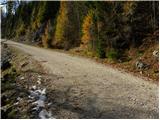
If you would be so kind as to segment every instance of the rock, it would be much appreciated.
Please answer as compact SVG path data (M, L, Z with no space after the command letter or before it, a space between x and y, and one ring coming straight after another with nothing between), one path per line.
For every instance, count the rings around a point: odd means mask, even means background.
M10 67L11 65L9 61L8 60L5 60L1 61L1 69L4 70Z
M146 64L140 60L139 59L136 63L136 68L142 70L149 67L150 66Z
M154 50L153 52L153 56L157 58L158 60L159 56L159 51L158 50Z
M144 67L144 63L139 60L139 61L136 62L136 67L139 69L143 69Z
M25 67L28 63L29 62L25 62L21 64L21 67Z

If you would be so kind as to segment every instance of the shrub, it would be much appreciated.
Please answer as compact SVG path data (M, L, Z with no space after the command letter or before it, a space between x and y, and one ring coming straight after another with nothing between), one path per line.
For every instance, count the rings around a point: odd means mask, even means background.
M119 58L119 54L118 51L117 51L113 49L107 53L109 54L107 55L108 59L113 60L117 60Z

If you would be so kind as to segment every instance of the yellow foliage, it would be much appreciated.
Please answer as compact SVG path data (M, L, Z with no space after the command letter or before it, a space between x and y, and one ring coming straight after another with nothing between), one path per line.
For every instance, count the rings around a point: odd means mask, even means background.
M25 29L25 25L23 24L21 24L19 28L18 30L17 28L17 32L16 36L18 37L25 34L26 30Z
M68 21L67 12L67 6L66 2L62 1L61 1L59 14L57 20L56 28L55 35L55 40L58 42L62 41L66 38L64 38L65 24L66 26Z
M35 20L32 24L32 30L36 30L38 27L36 22Z
M77 14L79 13L76 10L76 4L72 1L61 1L59 13L57 19L55 34L54 40L52 44L55 46L61 47L67 50L68 49L74 46L77 46L80 39L80 27L79 29L80 23Z
M133 14L133 11L136 4L134 4L136 3L132 1L129 1L125 2L123 6L123 10L125 15L132 14Z
M92 36L93 32L92 34L94 28L93 19L93 13L91 10L84 19L83 23L82 28L83 35L81 39L83 44L86 44L84 45L88 44L88 43L93 37Z
M47 26L46 26L44 34L42 36L42 43L45 48L48 48L49 46L49 40L51 40L51 37L49 32L50 22L51 21L48 21Z

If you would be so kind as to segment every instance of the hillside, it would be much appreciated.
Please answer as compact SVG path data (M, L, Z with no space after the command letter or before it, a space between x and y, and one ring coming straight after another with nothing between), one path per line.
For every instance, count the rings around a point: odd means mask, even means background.
M124 52L125 53L121 54L121 57L117 59L115 59L114 52L109 56L106 58L100 59L92 53L91 52L80 48L81 47L75 47L77 48L70 49L70 53L74 55L78 55L86 57L88 57L97 61L98 62L108 65L108 64L112 66L121 70L124 70L133 74L137 76L139 76L147 78L147 80L152 81L158 83L159 79L159 61L157 57L153 55L153 52L159 50L159 43L158 39L159 35L158 31L157 31L152 34L148 34L142 41L143 41L141 45L139 47L135 48L132 47ZM144 62L143 63L148 65L148 68L146 69L138 69L136 65L136 62L140 60Z

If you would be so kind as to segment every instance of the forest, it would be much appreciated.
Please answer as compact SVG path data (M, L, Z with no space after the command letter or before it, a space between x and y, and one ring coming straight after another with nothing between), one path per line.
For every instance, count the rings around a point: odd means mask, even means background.
M85 1L45 1L37 2L33 1L27 2L23 1L19 2L11 1L7 3L7 11L6 15L2 10L2 38L19 38L23 36L23 39L18 40L27 40L31 42L37 42L45 47L58 48L68 50L75 47L81 47L90 51L97 55L98 57L103 58L107 57L107 52L111 51L118 57L118 53L122 52L126 49L130 48L130 46L137 47L142 44L142 40L148 33L152 33L158 29L158 2L154 1L144 2L143 1L135 2L128 1L128 2L96 1L91 2Z

